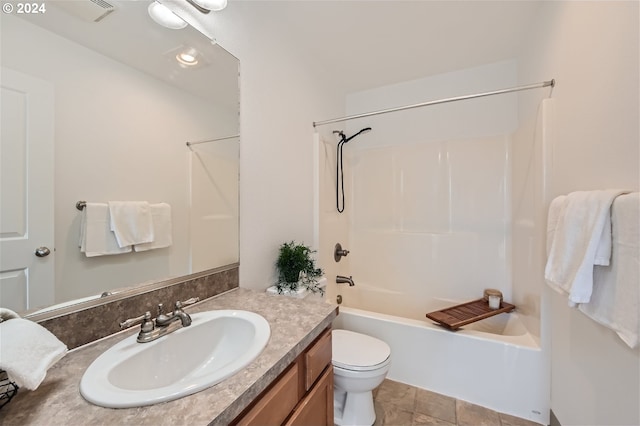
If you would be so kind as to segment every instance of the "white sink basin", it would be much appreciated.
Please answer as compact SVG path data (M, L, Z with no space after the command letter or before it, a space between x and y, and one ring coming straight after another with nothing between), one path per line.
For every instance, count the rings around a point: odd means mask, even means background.
M255 313L239 310L220 310L191 314L192 324L149 343L137 343L135 335L120 341L102 354L88 367L80 382L80 392L85 399L94 404L111 408L124 408L144 406L177 399L195 393L212 386L235 374L254 360L266 346L270 336L270 326L263 317Z

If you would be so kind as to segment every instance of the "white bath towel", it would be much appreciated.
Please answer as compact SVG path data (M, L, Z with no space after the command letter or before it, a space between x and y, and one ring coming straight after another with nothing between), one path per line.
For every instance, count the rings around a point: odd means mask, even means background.
M561 195L552 200L549 209L547 227L546 253L549 255L559 218L564 215L564 210L566 206L567 196ZM598 243L594 262L595 265L608 265L611 257L611 219L610 215L605 215L605 221L602 232L600 242Z
M21 387L34 390L41 384L45 377L47 370L63 357L67 352L67 347L45 328L36 323L25 319L19 318L0 322L0 368L6 371L10 380L14 381Z
M104 203L86 203L82 213L82 218L80 230L80 250L88 257L107 255L112 255L131 252L131 246L121 247L118 244L115 235L110 227L109 210L108 205Z
M556 228L558 224L559 216L564 215L564 211L566 204L566 197L564 194L553 199L550 205L548 213L547 224L547 228L546 251L548 257L551 251L551 247L555 233Z
M548 227L548 235L551 239L545 271L545 279L550 286L558 291L568 294L570 307L580 303L588 303L593 289L593 269L595 264L608 264L611 250L611 229L607 218L610 214L610 208L613 201L617 196L629 191L615 190L578 191L569 194L563 200L556 203L552 202L553 214L550 207L548 224L552 227L555 220L555 227L551 231Z
M611 262L609 266L596 266L594 273L594 288L590 303L580 304L579 310L599 323L615 331L624 342L633 349L639 344L640 321L640 193L636 192L631 194L618 196L612 205L612 235L613 245Z
M119 247L123 247L152 242L154 237L152 218L149 203L145 201L108 201L109 208L111 229L115 234Z
M135 244L134 248L137 252L168 247L172 245L172 227L171 206L166 203L150 204L152 220L154 240L149 243Z

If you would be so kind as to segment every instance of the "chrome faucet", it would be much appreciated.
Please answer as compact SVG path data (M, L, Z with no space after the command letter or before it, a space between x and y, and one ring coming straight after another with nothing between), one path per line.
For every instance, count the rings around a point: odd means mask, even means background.
M137 324L141 324L141 328L137 338L137 342L142 343L150 342L170 333L182 327L190 326L192 321L190 316L181 309L184 307L199 302L199 298L195 297L182 302L178 301L175 304L174 311L168 314L163 314L163 304L158 304L158 315L155 319L151 319L151 315L149 311L140 317L129 319L121 323L119 328L124 329ZM180 323L176 322L180 319Z
M350 286L355 286L355 284L352 278L352 276L347 277L339 275L338 274L336 278L336 282L337 284L348 283L349 285Z
M179 319L183 327L188 327L191 323L191 317L186 313L182 309L183 307L194 303L198 301L198 298L194 298L188 300L184 302L177 301L175 304L174 311L168 314L169 315L163 313L163 304L158 304L158 315L155 320L156 326L161 327L165 327L175 321Z

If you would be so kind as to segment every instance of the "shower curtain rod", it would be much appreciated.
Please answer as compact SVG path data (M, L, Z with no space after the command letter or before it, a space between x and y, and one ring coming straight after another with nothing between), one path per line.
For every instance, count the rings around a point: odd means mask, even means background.
M520 86L493 91L475 94L442 99L424 102L416 104L398 107L353 115L344 117L321 121L313 122L313 127L339 122L393 112L416 108L433 105L469 99L507 93L551 86L553 88L555 85L555 79L533 84Z
M203 140L199 141L192 142L186 141L186 145L190 147L190 146L204 143L208 143L213 142L225 140L237 138L241 136L238 134L235 135L212 139Z

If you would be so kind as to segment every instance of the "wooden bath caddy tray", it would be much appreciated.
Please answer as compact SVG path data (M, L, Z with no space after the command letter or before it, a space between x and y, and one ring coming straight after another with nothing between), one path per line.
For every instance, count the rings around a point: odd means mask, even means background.
M456 330L460 327L501 313L514 311L515 305L504 302L501 303L500 308L496 309L491 309L486 301L480 299L432 312L426 314L426 317L451 330Z

